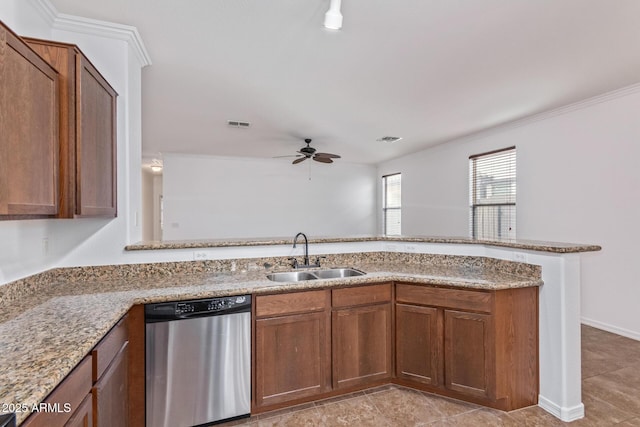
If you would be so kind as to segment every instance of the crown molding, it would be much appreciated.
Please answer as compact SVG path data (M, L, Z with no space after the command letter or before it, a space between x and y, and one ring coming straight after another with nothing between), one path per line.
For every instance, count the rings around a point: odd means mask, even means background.
M126 41L135 54L141 66L144 67L151 64L151 60L140 35L136 27L132 26L114 23L71 15L59 13L53 4L48 0L30 0L36 9L47 20L54 29L90 35L119 40Z
M58 14L58 12L54 5L48 0L30 0L31 3L36 10L45 20L52 27Z

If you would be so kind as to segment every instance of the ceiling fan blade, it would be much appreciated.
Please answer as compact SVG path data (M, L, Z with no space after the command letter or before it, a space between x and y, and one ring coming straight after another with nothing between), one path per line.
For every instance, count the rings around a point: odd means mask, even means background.
M315 156L314 155L313 160L324 163L333 163L333 161L331 158L325 157L319 157Z
M302 157L300 158L299 158L293 161L292 164L297 164L307 159L307 157Z
M341 158L341 156L336 154L328 153L315 153L316 158L317 157L332 158Z
M274 156L271 158L283 158L300 157L303 155L284 155L280 156Z

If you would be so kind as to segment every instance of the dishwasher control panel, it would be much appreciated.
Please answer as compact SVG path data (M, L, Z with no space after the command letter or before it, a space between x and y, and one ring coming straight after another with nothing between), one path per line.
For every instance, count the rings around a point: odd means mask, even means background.
M251 311L251 295L242 295L240 296L222 297L197 300L166 302L149 304L145 305L145 323L151 323L160 321L175 320L206 316L211 316L236 313L247 312Z

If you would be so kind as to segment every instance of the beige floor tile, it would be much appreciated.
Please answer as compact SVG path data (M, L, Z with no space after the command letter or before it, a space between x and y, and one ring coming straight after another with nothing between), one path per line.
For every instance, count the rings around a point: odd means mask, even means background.
M584 379L614 371L628 366L629 362L625 359L621 357L612 357L611 355L586 349L582 349L582 379Z
M322 416L320 412L316 407L312 407L283 414L258 420L256 426L259 427L291 427L304 426L308 427L323 426Z
M451 426L470 427L519 427L520 425L512 418L507 413L487 408L481 408L455 416L446 418L435 422L429 425L429 427L447 427Z
M635 368L625 368L612 372L585 379L583 382L583 394L588 394L608 403L622 410L635 415L640 415L640 371Z
M633 415L618 408L587 393L583 393L583 402L585 406L585 418L570 423L570 427L603 427L612 426L633 417Z
M631 419L630 419L616 425L616 427L640 427L640 417L635 418Z
M529 407L509 412L508 414L511 419L515 421L515 425L520 427L551 427L567 425L570 424L564 423L538 406Z
M376 408L367 396L363 396L323 405L317 407L321 417L320 426L340 426L379 427L392 426L389 422Z
M437 400L421 393L402 388L374 394L368 396L371 401L376 407L392 425L425 426L431 422L445 418L441 411L437 409Z

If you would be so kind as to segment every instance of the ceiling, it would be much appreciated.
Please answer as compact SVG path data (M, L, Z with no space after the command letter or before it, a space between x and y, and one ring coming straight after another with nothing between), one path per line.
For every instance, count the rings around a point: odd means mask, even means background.
M343 154L344 161L373 164L475 132L640 82L640 0L627 0L342 0L343 30L326 30L322 24L330 0L51 0L60 12L136 26L154 63L143 70L143 157L150 158L169 152L231 156L266 157L294 154L308 136L319 151ZM228 119L251 122L250 129L229 128ZM394 144L376 141L383 136L398 136L404 139Z

